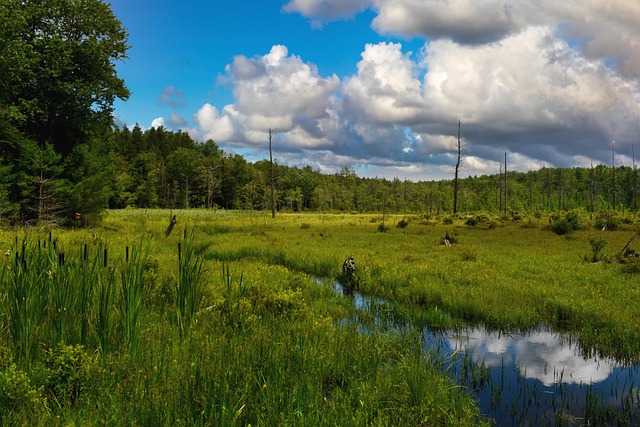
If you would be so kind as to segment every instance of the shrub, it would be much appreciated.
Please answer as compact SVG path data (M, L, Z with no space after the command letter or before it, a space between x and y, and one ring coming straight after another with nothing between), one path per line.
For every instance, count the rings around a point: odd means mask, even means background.
M565 235L575 230L580 229L580 223L579 218L577 213L573 212L567 212L564 219L559 219L554 222L551 227L552 231L559 235ZM557 215L556 218L560 218Z
M592 251L590 256L580 256L586 262L596 263L608 261L609 257L603 252L608 243L607 240L601 237L591 236L589 239Z
M471 217L466 220L465 224L469 226L475 226L478 224L478 220L477 217Z
M96 365L96 359L85 351L83 346L79 345L61 345L57 347L46 351L44 360L48 371L47 384L47 389L59 404L72 406L90 384L90 373Z
M621 271L628 274L636 274L640 273L640 258L631 258L627 260L626 261L626 262L621 265Z
M404 228L408 226L409 225L409 221L404 218L398 222L397 225L398 228Z
M617 229L619 224L617 218L613 217L608 214L599 214L594 223L594 228L598 230L608 230L612 231Z
M551 227L552 231L559 235L565 235L572 231L572 229L570 225L567 221L563 219L553 223Z
M378 231L381 232L387 232L389 229L389 227L385 226L384 223L380 223L378 226Z
M454 224L453 223L453 218L449 216L450 217L445 217L443 220L443 224L448 225Z
M37 388L32 385L27 373L18 368L15 363L11 363L0 372L0 422L5 425L10 423L7 418L10 413L19 414L31 414L29 413L45 414L49 412L47 401L43 394L42 388Z

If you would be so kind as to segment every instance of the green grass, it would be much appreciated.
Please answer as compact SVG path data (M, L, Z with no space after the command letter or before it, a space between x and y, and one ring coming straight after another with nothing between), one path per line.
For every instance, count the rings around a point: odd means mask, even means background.
M368 234L369 230L350 217L281 217L274 221L264 215L197 211L177 212L178 224L169 238L162 237L171 216L167 211L129 211L110 212L102 227L91 230L53 230L55 247L46 230L17 230L0 232L0 244L12 253L0 261L0 423L4 425L265 425L483 425L473 399L449 378L442 360L435 355L422 353L419 328L393 332L383 329L363 334L354 319L353 301L336 294L329 285L320 285L309 275L335 275L352 242L342 231L356 229ZM365 277L374 278L365 262ZM27 242L22 263L22 240Z
M611 258L638 228L631 224L609 232L585 228L560 236L550 230L546 218L517 221L489 220L467 226L465 216L427 219L409 218L406 227L393 226L404 217L386 216L387 233L378 232L379 217L368 215L280 215L275 219L262 212L127 210L109 212L101 227L87 230L39 230L0 230L0 252L11 251L0 263L0 420L3 424L158 425L468 425L482 423L472 399L446 375L447 367L434 355L422 352L418 332L423 324L443 329L464 322L480 322L506 330L534 327L542 322L577 336L588 350L635 360L640 352L640 325L637 319L640 291L637 270L614 263L583 263L594 237L608 242L600 255ZM392 318L417 325L401 333L375 329L375 321L366 324L371 333L363 334L354 322L354 303L312 277L337 277L345 257L355 256L360 291L396 303L372 306L371 310L387 310ZM179 220L171 236L164 238L164 233L173 213ZM441 246L444 234L455 235L458 244ZM374 311L357 316L365 321L374 317Z

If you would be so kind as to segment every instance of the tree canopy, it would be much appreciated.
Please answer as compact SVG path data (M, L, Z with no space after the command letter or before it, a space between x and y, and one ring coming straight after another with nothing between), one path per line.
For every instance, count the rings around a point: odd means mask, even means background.
M75 145L86 141L98 127L110 126L112 122L113 103L117 98L126 99L130 96L123 79L118 77L115 68L116 62L126 57L128 35L121 23L115 16L108 5L99 0L0 0L0 76L0 113L7 116L17 129L40 144L47 142L52 143L56 151L64 155L70 153Z

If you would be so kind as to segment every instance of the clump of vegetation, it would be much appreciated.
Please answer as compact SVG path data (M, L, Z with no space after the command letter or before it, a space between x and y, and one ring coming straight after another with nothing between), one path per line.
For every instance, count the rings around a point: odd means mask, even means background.
M403 218L397 223L397 227L400 228L406 228L409 224L409 220L405 219L407 218Z
M46 381L46 388L57 404L61 406L73 406L76 401L82 397L82 396L90 386L90 381L92 372L97 370L97 362L96 357L86 352L83 346L79 345L60 345L46 351L43 359L46 367L47 376Z
M591 246L591 254L587 255L581 255L580 257L584 262L595 263L608 262L611 258L605 253L605 249L608 244L607 240L601 237L592 236L588 239Z
M377 228L378 232L382 232L383 233L389 231L390 228L383 223L385 222L381 222L378 226Z
M551 226L552 231L559 235L565 235L570 233L581 228L579 217L577 213L573 212L567 212L564 219L560 219L553 222Z
M0 369L0 422L4 425L20 425L27 420L31 420L46 416L50 410L48 402L44 394L44 387L38 387L33 384L27 372L18 367L15 363L12 362Z
M607 213L603 213L598 215L594 223L594 228L598 230L607 230L612 231L618 229L618 220L613 216Z
M476 226L481 224L485 224L490 222L489 218L485 215L483 214L479 214L469 217L465 222L465 224L471 226Z

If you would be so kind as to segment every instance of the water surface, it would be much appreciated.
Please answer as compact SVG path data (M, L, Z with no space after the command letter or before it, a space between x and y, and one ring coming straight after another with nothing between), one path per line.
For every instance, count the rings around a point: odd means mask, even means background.
M640 426L640 368L636 365L625 365L611 358L601 358L589 351L585 351L572 336L556 332L543 325L530 331L505 334L499 331L491 331L481 325L446 331L422 328L424 351L435 351L443 357L450 373L458 383L468 388L478 401L483 417L491 419L499 426L588 425L605 425ZM393 323L393 319L380 314L379 308L393 305L387 301L353 292L350 296L353 300L356 310L376 311L378 323L385 323L397 328L407 328L406 324ZM336 292L344 292L340 283L333 282Z

